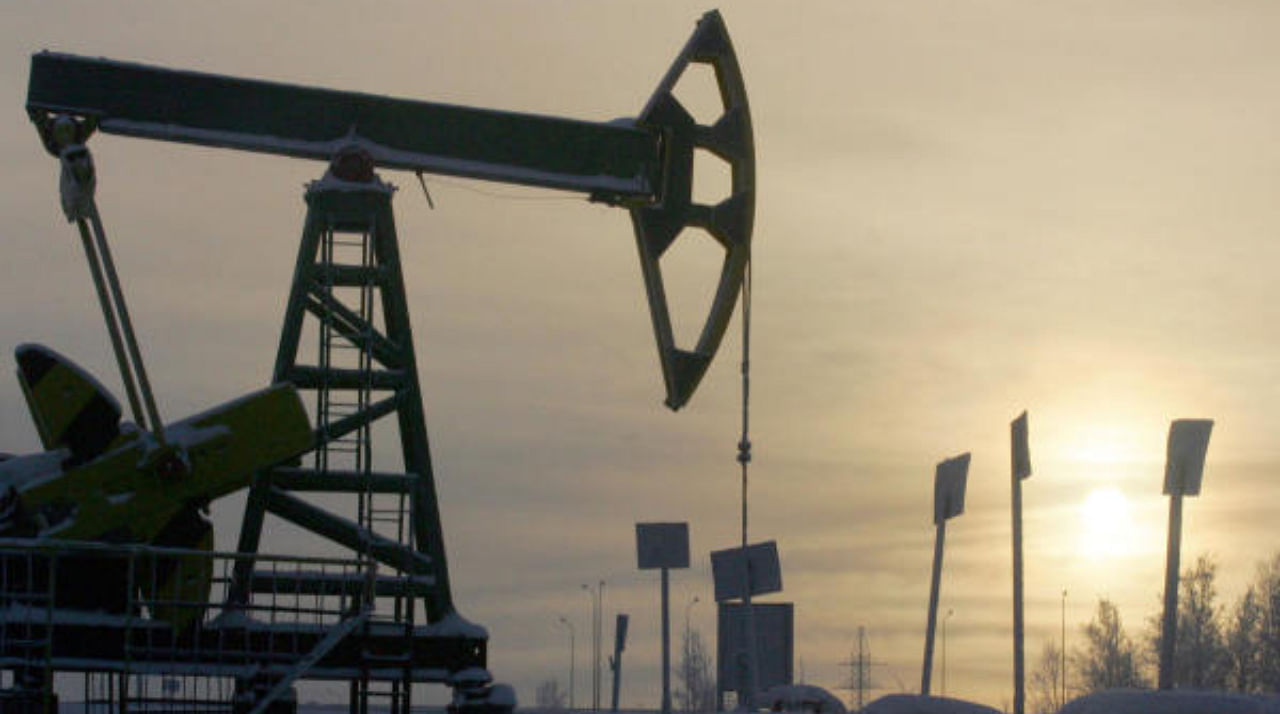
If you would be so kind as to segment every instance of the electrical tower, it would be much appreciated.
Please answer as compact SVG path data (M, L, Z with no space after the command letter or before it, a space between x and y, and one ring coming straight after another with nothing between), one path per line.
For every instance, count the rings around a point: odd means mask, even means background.
M858 712L863 709L866 693L881 687L872 680L871 671L873 666L881 666L886 663L872 660L870 652L866 639L865 627L859 625L857 643L848 660L838 663L842 666L849 667L849 679L839 688L853 692L851 704L851 711Z

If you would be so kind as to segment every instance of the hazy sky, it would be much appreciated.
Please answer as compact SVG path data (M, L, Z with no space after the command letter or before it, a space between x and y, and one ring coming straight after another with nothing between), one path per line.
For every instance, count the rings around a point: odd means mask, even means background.
M797 667L809 682L838 688L859 624L868 627L877 680L887 691L918 688L930 564L933 465L972 450L967 512L950 527L941 607L956 610L949 623L948 693L999 706L1012 698L1008 421L1028 408L1034 474L1026 484L1028 662L1058 630L1062 589L1073 640L1101 595L1114 599L1133 634L1156 609L1163 569L1165 501L1160 494L1167 422L1176 417L1216 418L1203 494L1186 505L1184 563L1207 551L1221 562L1221 596L1233 601L1259 559L1280 547L1275 524L1280 462L1280 289L1277 284L1280 171L1280 6L1269 2L840 2L737 2L722 8L744 69L755 124L759 182L753 331L751 535L780 542L785 592L770 599L796 603ZM397 214L456 599L463 613L491 629L490 669L531 704L538 681L567 675L567 640L558 616L577 624L578 702L590 701L586 673L590 602L579 584L606 579L605 610L632 614L622 696L624 707L658 704L658 574L635 571L635 521L689 520L695 567L672 575L676 632L687 603L693 626L714 634L708 551L732 545L738 536L738 322L698 394L682 413L667 413L627 215L557 193L439 179L430 183L437 210L429 210L412 175L388 174L399 187ZM43 48L283 81L594 120L636 115L706 6L685 2L259 3L4 3L0 13L0 183L4 350L28 340L50 344L119 386L75 232L57 210L57 164L44 153L23 111L29 55ZM99 201L164 416L175 419L262 385L270 374L303 213L302 186L324 170L314 163L102 136L92 141L99 172ZM39 445L15 381L0 380L0 450L29 452ZM1081 507L1094 489L1115 489L1127 499L1129 513L1102 519ZM218 504L219 547L232 547L242 500ZM697 303L712 277L687 269L672 290ZM263 549L289 550L283 535Z

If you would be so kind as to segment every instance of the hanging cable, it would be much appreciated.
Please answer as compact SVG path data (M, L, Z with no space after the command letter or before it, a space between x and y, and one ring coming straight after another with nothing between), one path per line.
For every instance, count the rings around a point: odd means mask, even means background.
M751 587L752 583L751 562L748 552L748 467L751 460L751 443L749 437L750 345L751 296L752 286L752 264L749 257L744 270L742 290L742 319L743 335L741 373L742 379L742 431L736 459L741 467L741 511L743 569L745 582L743 603L746 634L748 642L747 648L747 667L746 680L740 693L738 710L754 710L754 697L757 679L756 644L756 632Z

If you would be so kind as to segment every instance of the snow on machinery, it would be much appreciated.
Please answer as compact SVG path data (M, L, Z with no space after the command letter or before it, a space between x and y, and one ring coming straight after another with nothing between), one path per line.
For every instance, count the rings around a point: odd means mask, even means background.
M47 348L20 348L19 359L50 360L107 419L89 432L98 448L65 458L36 456L0 472L9 487L2 504L16 514L0 562L21 562L21 573L110 553L122 593L116 620L78 616L96 603L61 594L39 600L37 590L56 590L62 575L46 575L0 594L6 605L41 603L51 616L21 620L22 633L0 621L0 665L15 673L0 700L50 702L53 671L87 671L111 682L102 701L114 710L178 699L142 691L156 675L231 680L238 712L286 708L292 683L302 679L347 680L354 710L374 705L408 712L414 682L452 685L457 709L510 709L514 702L484 671L487 632L459 617L452 599L388 185L374 173L380 167L569 190L629 210L670 409L681 408L699 386L729 324L749 260L755 196L754 155L749 109L738 61L719 13L707 13L636 119L601 123L502 112L174 70L45 52L33 56L26 108L47 150L62 162L62 208L79 227L139 432L118 425L119 406L82 371ZM308 209L270 389L207 414L165 427L156 414L93 197L96 175L86 142L96 132L329 161L329 171L305 192ZM675 344L660 259L686 229L704 229L724 251L714 299L695 345ZM344 548L349 557L327 561L260 554L267 517L280 519ZM207 500L247 485L250 489L235 553L210 553L208 527L197 511ZM672 92L694 62L713 68L723 111L712 124L698 124ZM712 206L692 198L694 155L700 149L722 159L732 171L730 194ZM371 425L395 416L404 468L374 469ZM40 378L26 374L23 383L38 424L45 416ZM239 449L250 455L228 468L206 455ZM47 425L38 427L46 448L67 450ZM317 327L318 346L302 345L304 324ZM161 560L186 573L157 578ZM297 404L299 392L312 401L313 422ZM68 534L84 539L83 554L62 540ZM101 646L85 648L86 626ZM244 423L274 425L255 435ZM218 705L218 691L200 704Z

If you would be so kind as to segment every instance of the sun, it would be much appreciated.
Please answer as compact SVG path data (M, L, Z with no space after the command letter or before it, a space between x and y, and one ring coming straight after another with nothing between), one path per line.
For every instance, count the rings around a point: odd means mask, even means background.
M1091 560L1103 560L1130 553L1134 547L1135 526L1128 500L1119 489L1112 487L1100 487L1090 491L1080 506L1080 530L1079 553Z

